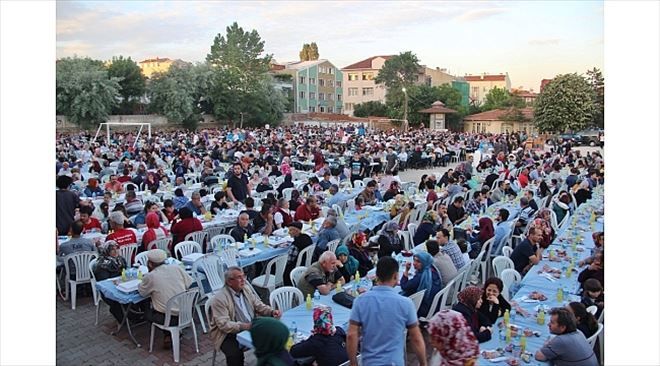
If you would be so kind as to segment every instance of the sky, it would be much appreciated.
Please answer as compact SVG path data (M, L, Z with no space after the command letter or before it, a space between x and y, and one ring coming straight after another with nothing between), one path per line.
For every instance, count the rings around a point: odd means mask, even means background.
M272 55L277 62L296 61L303 44L317 42L320 56L341 68L372 56L397 54L408 51L415 53L423 65L448 69L452 75L492 73L508 73L512 86L538 91L542 79L575 72L582 74L596 66L603 71L604 57L603 1L462 1L458 2L442 1L402 2L394 1L243 1L239 2L117 1L58 1L56 7L56 58L78 56L106 60L118 55L129 56L138 62L147 58L164 57L194 62L204 60L217 34L226 34L226 27L236 21L246 32L255 28L265 43L265 52Z

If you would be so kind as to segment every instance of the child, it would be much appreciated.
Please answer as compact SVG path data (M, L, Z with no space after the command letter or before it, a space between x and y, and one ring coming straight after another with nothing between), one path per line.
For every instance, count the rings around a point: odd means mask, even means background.
M581 302L587 307L595 305L599 308L594 316L598 319L604 308L604 296L603 289L601 284L598 280L594 278L590 278L585 281L583 285L583 292Z
M467 264L468 263L469 264L471 260L468 253L469 249L469 247L466 240L464 239L458 239L457 242L457 244L461 250L463 256Z

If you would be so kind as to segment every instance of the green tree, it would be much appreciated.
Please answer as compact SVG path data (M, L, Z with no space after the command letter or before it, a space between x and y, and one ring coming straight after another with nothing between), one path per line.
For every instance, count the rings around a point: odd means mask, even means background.
M310 44L305 43L302 49L299 53L300 61L304 61L317 60L319 59L318 45L314 42Z
M121 56L117 57L113 57L111 63L107 68L110 77L115 77L119 79L119 84L121 88L119 92L122 98L120 105L112 111L116 114L132 114L134 105L145 92L145 77L143 76L139 67L130 57L126 58Z
M367 101L369 102L362 103L355 105L354 110L354 116L359 117L366 117L373 116L388 117L388 112L387 105L379 101Z
M403 104L403 95L402 88L410 88L415 82L421 68L417 56L410 51L408 51L390 58L384 63L375 80L375 84L381 84L386 86L388 90L386 98L392 102L399 100L401 105Z
M594 116L597 112L595 101L596 99L595 92L584 77L574 73L556 76L544 89L538 97L534 109L534 121L538 130L542 132L564 132L570 130L575 131L583 129L593 121Z
M287 106L288 100L286 94L282 91L274 87L274 80L270 77L264 77L260 82L258 86L248 97L250 101L245 110L246 114L244 118L248 126L260 127L266 124L276 125L282 120L283 114Z
M506 108L510 107L523 108L525 107L525 103L523 99L516 94L512 94L512 93L503 88L493 87L486 96L486 100L480 109L483 111Z
M593 69L587 71L587 81L594 91L595 92L596 100L595 98L596 111L592 125L599 128L604 128L604 95L605 91L604 82L604 78L601 71L597 68L594 67Z
M58 114L63 114L72 122L84 128L88 128L106 121L109 114L120 98L119 89L120 91L119 79L109 77L107 71L104 67L102 61L76 57L60 59L56 64L56 110Z
M304 44L303 45L302 49L299 53L300 62L301 61L306 61L310 60L310 45L306 43Z

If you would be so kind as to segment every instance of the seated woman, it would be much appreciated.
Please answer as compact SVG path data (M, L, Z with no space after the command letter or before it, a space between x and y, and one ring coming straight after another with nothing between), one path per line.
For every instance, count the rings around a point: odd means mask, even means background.
M590 188L589 181L585 179L580 184L576 186L576 188L573 193L576 200L576 203L578 206L585 202L592 197L592 193Z
M399 230L399 226L397 222L393 221L388 221L383 227L378 239L379 248L378 255L379 258L385 256L390 256L394 253L398 254L404 249L403 244L400 239L398 234Z
M478 311L478 310L482 304L482 291L479 287L473 286L468 286L458 294L458 302L452 309L462 314L479 342L482 343L491 339L491 328L492 324L486 316Z
M586 280L583 284L583 292L581 302L587 307L595 305L598 309L595 315L596 318L599 318L604 308L604 296L603 289L601 283L596 279L592 278Z
M417 313L419 318L428 314L434 297L443 287L440 275L433 265L433 257L429 254L425 252L419 252L413 256L412 266L414 267L416 272L414 277L411 280L408 273L411 266L411 262L406 262L405 269L400 281L403 296L409 296L419 291L426 290Z
M88 183L84 190L83 189L83 194L88 197L99 197L104 195L104 191L98 185L98 180L95 178L89 178Z
M164 227L160 225L160 221L157 213L153 212L149 212L146 216L146 225L148 229L144 234L142 238L142 242L143 246L142 250L145 251L149 250L149 245L152 241L165 238L169 236L168 230Z
M598 331L598 324L597 320L594 315L588 312L585 305L579 302L570 302L566 307L569 312L573 313L577 321L577 329L581 331L584 334L585 338L589 338Z
M427 211L424 215L421 223L417 229L413 238L413 243L415 246L420 244L426 241L431 237L435 236L437 232L436 232L435 228L437 215L435 211Z
M283 190L289 188L294 188L294 185L292 181L292 175L288 174L284 176L284 181L279 185L277 189L278 193L278 198L284 197L283 196Z
M435 314L430 320L427 328L431 344L434 348L429 365L452 366L471 366L476 365L480 353L479 344L473 332L463 316L454 310L444 309Z
M534 220L531 225L542 231L542 237L539 246L543 248L547 248L551 244L554 239L555 234L551 224L551 213L550 209L546 208L542 208L539 212Z
M368 244L365 233L359 232L352 235L351 240L349 240L348 245L350 255L356 259L359 262L358 271L361 277L366 276L368 272L374 267L373 263L366 248Z
M312 335L307 339L295 345L289 350L292 357L297 358L313 357L317 366L334 366L342 364L348 360L348 356L346 346L346 333L342 328L333 326L332 308L322 305L313 308L313 325Z
M350 255L348 247L345 245L339 245L335 251L338 260L342 263L342 267L338 267L338 269L342 275L346 283L350 283L358 269L360 263L354 257Z
M501 316L503 316L506 310L511 310L511 306L502 295L503 287L503 283L501 279L497 277L489 277L484 284L484 292L482 296L482 304L479 308L479 312L487 317L491 324L495 324L497 319Z
M215 215L219 214L221 210L228 209L229 207L226 201L227 195L224 191L219 191L214 194L214 200L211 204L210 209L211 212Z
M301 196L299 191L295 189L291 192L291 198L289 201L289 208L292 212L296 212L297 208L301 205L305 203L305 201Z
M100 256L97 261L96 265L94 269L94 274L97 281L101 281L110 278L121 276L121 271L127 267L125 259L119 255L118 244L114 240L110 240L100 245L98 249ZM101 296L104 302L108 304L110 308L110 312L119 324L123 321L123 311L122 306L119 302L106 298L101 291Z
M365 202L363 197L361 196L356 196L354 200L355 204L354 208L355 212L361 211L365 205Z
M479 254L484 243L490 239L494 236L494 230L493 223L491 219L487 217L481 217L478 222L478 231L473 231L470 227L466 231L470 234L467 238L471 245L471 248L469 252L469 257L472 259L476 258Z
M289 329L278 319L267 317L258 317L253 319L249 330L257 359L257 365L262 366L292 366L295 364L293 359L286 349L286 346L289 339Z

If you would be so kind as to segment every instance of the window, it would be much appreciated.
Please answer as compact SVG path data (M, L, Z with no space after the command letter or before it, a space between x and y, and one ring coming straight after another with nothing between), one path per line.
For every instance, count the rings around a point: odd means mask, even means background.
M325 100L325 94L323 93L319 93L319 100Z
M374 76L372 72L362 73L362 80L364 81L369 80L373 80L373 76Z
M358 88L348 88L348 96L357 96L358 94Z
M328 107L327 109L328 113L333 113L333 107Z
M344 109L347 110L353 110L354 108L354 103L345 103L344 105Z
M305 99L305 93L304 91L300 91L299 94L299 98L301 99Z
M342 82L340 81L336 81L336 85L339 89L342 85Z
M315 92L309 92L309 97L310 101L312 99L316 99Z
M332 80L328 80L328 87L334 87L334 81Z
M315 113L316 111L316 107L310 106L309 108L309 112L311 113Z
M334 99L334 94L330 93L328 93L327 96L328 100L333 101Z
M300 79L299 82L300 84L304 84L305 82L305 78L306 77L302 76L298 78Z
M358 74L356 73L349 73L348 76L348 80L351 81L357 81L358 79Z
M341 107L339 107L336 109L336 113L338 114L342 114L342 110Z
M321 106L322 107L319 107L321 113L324 113L325 111L325 107Z
M310 85L314 85L316 82L315 80L317 79L313 78L310 77L309 79L309 83Z
M323 87L324 85L325 87L325 80L323 79L319 79L319 86Z
M337 101L342 101L342 95L341 94L337 94Z
M370 87L371 88L362 88L362 95L365 96L369 96L374 95L374 88Z
M479 96L479 87L472 87L472 95L475 99L476 98Z

